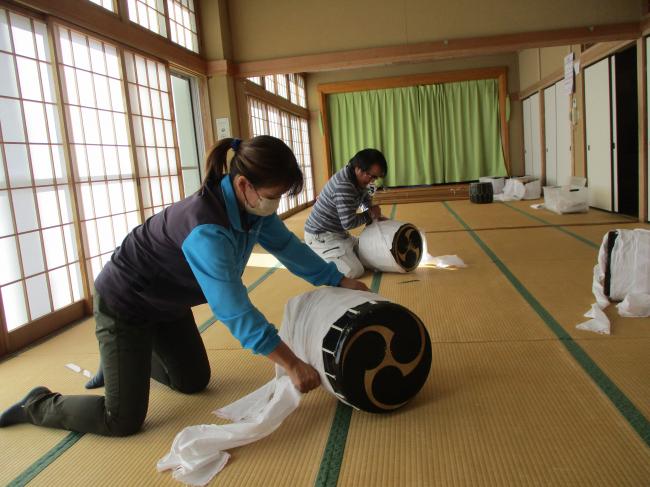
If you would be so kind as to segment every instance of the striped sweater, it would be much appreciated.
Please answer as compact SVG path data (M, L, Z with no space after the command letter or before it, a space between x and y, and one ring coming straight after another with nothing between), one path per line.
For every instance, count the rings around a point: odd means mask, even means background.
M314 234L325 232L331 232L341 234L347 234L348 230L370 223L372 220L368 210L371 205L371 197L366 188L359 188L356 183L356 178L353 167L348 164L332 176L319 195L305 224L305 231ZM361 206L364 213L356 213Z

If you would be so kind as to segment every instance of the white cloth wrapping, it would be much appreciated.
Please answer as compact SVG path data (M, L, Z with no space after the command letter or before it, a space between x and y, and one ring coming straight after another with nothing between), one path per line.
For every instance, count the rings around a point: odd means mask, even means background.
M623 230L619 229L615 243L611 253L610 271L610 298L615 301L622 301L617 305L619 316L632 317L641 317L650 316L650 231L645 229ZM592 286L592 291L597 301L585 315L591 319L575 326L579 329L605 334L610 334L611 330L610 322L603 310L610 304L610 300L605 294L603 285L607 263L607 245L608 235L605 234L599 251L598 262L594 268Z
M503 189L503 193L494 195L494 199L500 201L527 200L540 198L541 194L541 185L540 180L527 176L517 178L511 178L506 181Z
M187 484L198 486L207 484L226 464L230 456L225 450L248 444L265 437L277 429L286 417L298 407L301 396L282 367L276 366L276 377L261 388L235 402L216 411L216 415L234 422L226 425L199 425L186 427L175 437L170 452L156 463L158 471L171 470L174 478ZM322 355L322 342L331 325L349 309L369 301L386 301L382 296L368 292L326 287L293 298L287 303L279 335L300 359L312 365L319 372L321 383L330 393L334 394L325 374Z
M393 272L406 273L407 271L396 262L395 258L391 252L394 237L400 228L406 224L406 223L395 220L385 220L381 221L375 221L371 224L366 226L359 238L359 257L365 268L387 272Z

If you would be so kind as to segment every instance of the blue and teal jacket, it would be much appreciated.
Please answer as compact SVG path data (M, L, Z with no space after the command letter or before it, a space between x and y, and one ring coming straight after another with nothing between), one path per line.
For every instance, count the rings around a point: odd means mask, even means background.
M204 190L168 207L131 231L114 253L95 281L96 290L111 309L120 315L136 321L170 321L185 315L190 307L208 302L217 319L224 323L245 348L266 355L273 351L280 341L276 329L251 302L241 277L254 246L257 242L296 275L315 285L338 285L343 277L333 263L327 263L289 231L276 214L264 217L248 214L239 207L229 175L219 182L208 185Z

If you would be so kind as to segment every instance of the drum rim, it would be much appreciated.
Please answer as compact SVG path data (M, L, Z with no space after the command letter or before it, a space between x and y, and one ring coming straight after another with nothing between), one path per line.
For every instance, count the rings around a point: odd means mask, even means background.
M364 310L359 308L381 304L390 304L411 317L417 324L422 342L422 348L413 369L419 367L423 360L429 360L429 366L421 383L414 394L401 403L391 405L383 403L380 407L376 402L369 398L370 403L375 405L375 410L364 409L363 411L385 413L392 412L408 403L421 390L429 376L432 358L432 345L430 336L423 321L409 309L397 303L386 300L370 300L347 310L344 314L332 324L323 339L324 343L327 336L334 331L339 333L334 350L327 350L323 345L322 350L324 370L328 381L334 393L345 403L356 409L360 409L357 405L351 404L350 399L342 386L345 382L344 360L351 343L349 338L357 333L359 329L377 325L370 323L361 323L357 321L359 316ZM334 357L333 361L328 360L327 354ZM386 328L392 332L388 326L381 324Z
M420 232L416 226L407 222L402 224L394 234L393 236L393 240L390 251L396 263L403 269L407 272L410 272L418 267L420 263L423 256L424 246L422 236ZM401 232L404 227L407 227L413 229L413 231L417 232L420 237L421 243L420 249L419 256L416 260L413 266L408 267L402 264L398 259L396 254L398 254L397 245L397 240Z

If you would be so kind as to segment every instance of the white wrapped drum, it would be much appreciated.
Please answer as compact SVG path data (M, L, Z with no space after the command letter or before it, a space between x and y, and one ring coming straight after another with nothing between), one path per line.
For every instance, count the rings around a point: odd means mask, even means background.
M414 225L394 220L385 220L383 221L376 221L366 226L359 238L359 257L364 267L385 272L409 272L417 268L423 255L423 237Z
M344 402L358 409L378 413L390 412L407 403L422 387L427 379L431 363L431 344L429 336L421 320L409 310L374 293L336 288L323 288L293 298L286 306L280 336L301 359L311 364L320 373L322 385Z
M592 288L596 301L585 315L590 320L578 324L576 328L606 334L611 332L611 326L608 316L602 311L613 301L620 301L617 305L619 315L627 317L645 317L650 316L650 231L645 229L619 229L608 232L604 237L599 251L597 264L594 266Z
M609 231L604 238L599 254L599 266L604 273L603 280L603 286L604 294L613 301L623 301L628 294L650 294L650 231L644 229L624 230Z
M322 385L342 401L357 409L379 413L390 412L404 405L417 394L427 380L432 358L430 338L423 324L418 317L407 309L374 293L337 288L325 287L293 298L286 305L280 335L297 356L314 367L319 373ZM184 428L175 438L169 453L157 462L158 471L171 470L175 479L191 485L205 485L227 464L230 454L226 451L258 440L272 433L299 405L301 396L281 367L276 366L276 378L260 388L235 402L216 411L217 416L234 421L229 424L194 425Z

